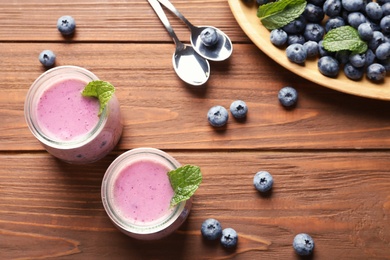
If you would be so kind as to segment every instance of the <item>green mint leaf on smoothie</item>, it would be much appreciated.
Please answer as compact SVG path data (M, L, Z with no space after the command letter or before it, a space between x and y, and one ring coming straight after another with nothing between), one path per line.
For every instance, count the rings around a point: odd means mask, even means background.
M95 80L88 83L82 92L82 95L85 96L91 97L95 97L99 99L100 107L99 113L98 115L100 116L104 109L107 104L111 98L115 91L115 89L113 85L112 85L108 82L99 80Z
M180 202L188 200L195 192L198 188L202 180L202 175L199 167L191 165L186 165L178 168L174 170L168 172L168 176L172 187L174 191L174 195L171 201L171 206L174 206L180 203Z
M360 38L357 30L351 26L342 26L331 30L324 36L323 45L326 50L331 52L335 52L343 50L348 50L354 53L364 53L367 49L367 44L363 41Z
M257 15L262 23L267 29L271 30L280 28L294 20L300 16L304 11L307 3L306 0L278 0L280 1L271 2L260 6L257 11Z

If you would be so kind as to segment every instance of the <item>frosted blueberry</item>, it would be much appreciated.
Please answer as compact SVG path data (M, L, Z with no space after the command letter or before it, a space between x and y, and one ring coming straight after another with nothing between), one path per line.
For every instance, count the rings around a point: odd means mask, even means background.
M390 15L387 15L383 17L380 21L380 27L383 33L388 34L390 34Z
M364 68L362 67L358 68L353 66L351 63L346 63L344 67L344 72L346 76L350 79L355 80L360 80L363 76L364 72Z
M375 51L378 46L383 43L387 41L386 40L382 32L378 31L375 31L374 30L372 39L368 41L368 47L373 51Z
M223 247L224 246L226 248L233 248L237 246L238 239L238 235L236 231L234 229L230 228L225 228L224 230L223 228L222 235L220 241Z
M271 31L270 36L270 40L272 44L279 47L284 45L287 41L288 36L286 32L284 30L280 29L275 29Z
M201 233L204 238L208 240L214 240L219 239L222 235L222 228L220 223L218 220L211 218L209 219L207 219L202 223L201 228Z
M237 101L233 101L230 106L230 110L234 118L243 118L247 115L248 109L248 108L245 102L241 100L235 100Z
M356 29L358 28L360 24L365 23L367 21L365 16L362 13L358 12L353 12L348 15L348 21L349 25L350 25Z
M369 41L373 36L373 30L371 24L366 22L359 25L357 29L358 29L358 33L361 39L365 41Z
M57 28L63 36L64 35L70 35L74 33L76 26L76 24L74 18L71 16L67 15L59 18L57 22Z
M39 55L39 60L42 65L48 68L54 66L56 58L56 55L50 50L43 50Z
M290 34L298 34L303 32L305 28L306 24L306 22L305 18L301 15L296 19L292 21L286 25L281 28L287 33Z
M376 2L369 2L365 7L365 11L367 16L373 20L375 20L377 21L381 19L383 14L383 11L380 5Z
M287 40L287 44L290 45L297 43L298 44L304 44L306 40L305 39L303 35L301 34L289 34Z
M330 17L335 17L339 15L341 11L342 7L341 2L340 0L326 0L323 6L323 9L326 15Z
M360 53L362 54L352 54L349 56L349 60L352 66L359 68L365 66L366 61L366 57L365 53Z
M310 58L317 57L319 52L318 43L314 41L308 41L303 44L305 45L303 45L305 49L307 54L307 58Z
M336 52L335 56L334 56L339 63L341 64L345 64L349 61L349 57L351 52L347 50L341 50L337 52Z
M271 174L269 172L265 171L260 171L256 173L253 180L253 183L257 191L258 190L260 192L266 192L270 190L272 188L273 184L273 178Z
M298 255L305 256L312 254L313 251L315 246L313 238L309 235L304 233L300 233L295 236L293 242L293 247L295 251Z
M303 17L308 21L314 23L320 23L323 19L325 15L323 10L324 9L320 7L310 3L308 3L305 8L304 12L303 13Z
M202 31L200 35L200 38L203 44L208 47L213 46L218 42L218 35L217 31L214 28L208 27Z
M374 53L371 49L368 49L365 53L365 65L366 67L374 63L376 57Z
M373 81L380 81L384 79L386 75L386 71L385 67L381 64L377 63L374 63L369 66L368 66L366 74L368 79L372 80Z
M341 0L342 4L342 5L346 11L351 12L355 12L361 10L363 10L365 6L365 1L363 0Z
M388 3L383 3L385 4L381 5L383 12L383 16L385 16L390 15L390 2L386 2Z
M292 62L300 64L305 62L305 61L307 57L306 51L302 44L296 43L289 45L286 49L286 54L288 59Z
M328 19L325 23L325 31L327 32L331 30L345 25L345 22L343 18L339 16L335 16L337 17L332 17Z
M385 42L385 43L380 44L377 49L376 48L375 54L377 58L377 59L381 60L385 60L390 57L390 44L389 42Z
M297 102L298 98L298 92L292 87L288 86L281 88L278 94L278 99L281 104L285 107L290 107L294 106Z
M335 77L338 75L340 66L339 67L339 62L334 58L330 56L322 56L318 61L318 67L320 72L324 75L330 77Z
M315 23L308 23L305 28L304 34L303 34L306 41L312 41L319 42L323 37L325 33L324 27L319 24Z
M228 111L222 106L217 105L210 108L207 115L208 121L211 125L215 127L219 127L223 126L227 123L229 115L228 116Z

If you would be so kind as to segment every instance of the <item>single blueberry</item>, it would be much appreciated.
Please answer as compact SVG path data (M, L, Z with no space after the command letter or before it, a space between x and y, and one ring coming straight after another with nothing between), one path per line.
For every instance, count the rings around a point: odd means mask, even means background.
M56 55L52 52L54 51L48 50L43 50L39 55L39 60L42 65L48 68L54 66L56 58Z
M303 45L306 50L307 56L307 58L313 58L318 56L319 50L318 43L314 41L308 41L303 44L305 45Z
M349 56L349 61L351 64L353 66L357 68L364 67L366 64L366 54L364 53L359 53L361 54L356 53L356 54L354 53Z
M271 43L278 47L280 47L284 45L287 41L288 36L286 32L284 30L280 29L275 29L271 31L270 35L270 39Z
M366 17L360 12L351 12L348 16L348 21L349 25L355 28L356 29L358 28L360 24L365 23L367 22Z
M345 22L343 18L339 16L335 16L337 17L332 17L328 19L325 23L325 31L327 32L331 30L345 25Z
M373 29L370 23L366 22L359 25L357 29L358 29L358 33L361 39L365 41L369 41L373 36Z
M385 37L382 32L374 30L372 39L368 41L368 47L373 51L375 51L378 46L386 41Z
M367 16L373 20L377 21L381 19L383 14L383 11L380 5L376 2L369 2L365 7L365 11Z
M233 117L238 118L243 118L247 115L248 109L248 108L245 102L241 100L237 100L233 102L232 102L230 106L230 110L233 116Z
M380 81L384 79L386 75L386 71L385 67L381 64L377 63L374 63L367 67L367 71L366 74L367 78L373 81Z
M64 35L70 35L74 33L76 26L76 24L74 18L71 16L67 15L59 18L57 22L57 28L63 36Z
M278 93L278 99L281 104L285 107L290 107L294 106L297 102L298 98L298 93L295 88L294 88L290 86L286 86L281 89L280 90Z
M223 126L227 123L229 115L228 116L228 111L222 106L217 105L210 108L207 115L208 121L211 125L215 127L219 127Z
M363 76L364 72L364 68L362 67L358 68L353 66L351 63L346 63L344 67L344 72L346 76L350 79L355 80L360 80Z
M334 57L335 57L337 61L341 64L346 64L349 60L349 59L351 52L347 50L339 50L341 51L337 51Z
M385 34L390 34L390 15L387 15L383 17L380 21L380 25L381 31Z
M287 33L290 34L299 34L303 32L305 28L306 24L306 22L305 18L301 15L296 19L292 21L286 25L281 28Z
M381 5L383 13L383 17L384 16L390 15L390 2L386 2L388 3L383 3L385 4Z
M298 44L304 44L306 40L305 39L303 35L299 34L289 34L287 40L287 45Z
M305 62L305 61L307 57L306 51L302 44L296 43L289 45L286 49L286 54L288 59L292 62L300 64Z
M209 46L214 46L218 41L219 40L218 33L215 28L209 27L208 27L202 31L200 35L200 38L203 44L206 46L211 47Z
M341 0L326 0L323 6L324 13L328 16L330 17L334 17L339 16L342 9Z
M201 228L201 233L204 238L208 240L214 240L219 239L222 235L222 228L220 223L218 220L211 218L209 219L207 219L202 223Z
M322 56L318 61L318 67L320 72L324 75L330 77L335 77L338 75L339 71L340 68L339 63L336 59L330 56Z
M224 246L226 248L233 248L237 246L238 239L238 235L236 231L234 229L230 228L225 228L224 230L223 228L222 235L220 241L223 247Z
M256 173L253 180L253 183L257 191L258 190L260 192L266 192L270 190L272 188L273 184L273 178L271 174L269 172L265 171L260 171Z
M304 33L305 34L303 34L306 41L312 41L319 42L323 37L325 33L324 27L319 24L315 23L308 23L306 26Z
M354 12L359 11L364 9L365 5L365 0L341 0L343 8L347 11L350 12Z
M390 56L390 43L386 42L379 45L375 52L376 58L380 60L385 60L389 58Z
M313 251L315 246L313 238L309 235L304 233L300 233L295 236L293 242L293 247L295 251L298 255L305 256L312 254Z
M372 64L373 64L376 58L375 54L374 53L371 49L368 49L365 53L365 66L367 67Z
M323 19L325 15L323 9L321 7L308 3L305 8L305 9L303 13L304 18L309 22L316 23L320 23Z

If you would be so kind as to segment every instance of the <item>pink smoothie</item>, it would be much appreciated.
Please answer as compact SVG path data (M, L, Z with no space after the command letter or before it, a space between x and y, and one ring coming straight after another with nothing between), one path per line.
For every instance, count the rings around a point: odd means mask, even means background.
M39 100L37 108L37 122L44 133L53 139L61 141L68 141L73 140L91 131L97 124L99 120L98 111L99 113L99 104L98 99L89 97L82 97L81 92L88 83L78 79L69 78L56 83L43 93Z
M134 224L140 224L152 222L172 212L170 205L170 201L174 193L169 180L167 173L170 169L163 164L155 160L149 159L141 159L133 162L125 167L118 175L114 183L113 192L113 204L117 211L125 218Z

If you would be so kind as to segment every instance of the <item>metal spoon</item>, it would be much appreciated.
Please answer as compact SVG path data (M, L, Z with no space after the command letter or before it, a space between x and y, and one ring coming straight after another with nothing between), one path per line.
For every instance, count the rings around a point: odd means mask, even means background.
M177 74L181 79L187 83L192 85L197 86L204 84L208 79L210 75L210 66L208 60L201 56L194 50L192 46L184 44L180 41L171 26L168 19L163 10L161 6L157 0L148 0L148 1L152 7L167 30L176 45L176 49L174 53L172 58L174 69Z
M223 32L217 28L210 26L195 26L190 23L173 5L169 0L157 0L172 12L184 22L189 28L191 32L191 43L194 48L199 54L207 59L215 61L221 61L225 60L231 56L233 49L232 43L229 37ZM218 35L218 40L216 44L212 46L206 46L202 41L200 37L202 31L207 28L211 28L215 29Z

